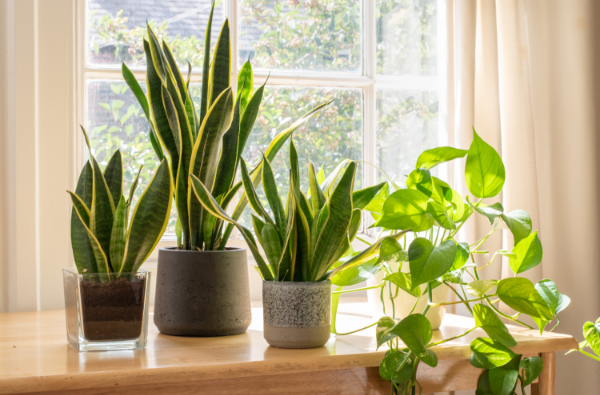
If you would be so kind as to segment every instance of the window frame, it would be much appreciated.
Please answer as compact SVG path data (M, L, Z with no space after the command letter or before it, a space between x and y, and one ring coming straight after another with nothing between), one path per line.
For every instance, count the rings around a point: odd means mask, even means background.
M445 91L441 85L438 76L402 76L380 75L376 74L376 0L361 0L361 9L362 21L361 26L362 64L360 73L329 72L318 72L254 69L254 79L256 84L261 84L268 79L267 86L286 86L336 88L350 88L361 89L362 93L361 109L362 113L362 160L367 163L377 164L377 115L376 110L377 90L393 89L397 90L408 89L422 91L437 91L440 98L440 111L442 107L442 92ZM88 79L123 80L120 68L90 67L86 64L86 0L76 0L76 19L77 23L76 46L76 94L77 100L76 116L78 124L85 124L87 103L86 88ZM231 84L236 87L239 68L238 59L238 0L223 0L224 17L229 19L231 31L232 65ZM83 137L78 132L75 137L76 149L76 169L81 169L86 161ZM367 165L363 167L363 184L366 188L377 183L377 168ZM373 222L371 216L364 214L361 233L375 236L366 230ZM175 239L175 235L165 234L157 247L170 246ZM235 232L228 243L233 246L244 246L244 243ZM145 81L145 70L130 70L139 81ZM191 83L200 83L202 78L201 72L196 71L191 74ZM438 27L444 18L438 13ZM443 68L439 68L438 75L442 75ZM443 0L438 0L438 10L440 5ZM439 66L442 60L438 59Z

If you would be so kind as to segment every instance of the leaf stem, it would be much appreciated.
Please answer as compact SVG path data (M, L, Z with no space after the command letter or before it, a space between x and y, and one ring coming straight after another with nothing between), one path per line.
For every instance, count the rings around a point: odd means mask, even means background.
M600 361L600 358L585 351L581 349L578 349L577 351L589 357L598 361Z
M472 309L471 309L469 304L467 303L465 303L465 301L456 290L453 286L445 281L443 283L451 289L455 294L465 305L471 313L472 314L473 314Z
M350 332L342 333L334 332L335 335L340 335L340 336L353 334L354 333L367 329L376 325L377 325L378 322L374 322L373 324L367 326Z
M374 286L372 286L366 287L348 290L338 291L333 291L332 294L341 294L360 291L366 290L379 288L384 286L385 284L385 282L382 283Z
M430 343L426 345L426 348L428 348L445 343L450 341L455 340L464 336L465 336L476 329L478 328L476 327L474 327L470 329L462 334L436 342Z
M422 313L423 316L425 316L428 311L430 307L430 303L432 303L432 293L431 282L428 282L427 284L428 302L425 307Z
M429 303L429 305L433 307L438 306L451 305L460 304L465 302L475 302L483 300L489 298L487 297L497 296L497 294L493 294L491 295L487 295L480 298L468 300L457 301L451 302L433 303Z

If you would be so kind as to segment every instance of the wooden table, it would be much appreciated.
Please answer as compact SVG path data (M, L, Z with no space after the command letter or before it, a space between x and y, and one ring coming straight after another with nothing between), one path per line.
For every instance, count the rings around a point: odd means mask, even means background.
M127 394L131 395L176 394L345 394L390 394L389 382L379 378L378 367L385 351L376 351L374 328L353 335L332 337L325 347L305 350L288 350L269 347L262 337L262 309L256 306L253 310L254 321L246 334L216 338L189 338L160 335L154 325L150 323L148 347L144 350L78 353L66 344L64 311L0 314L0 394ZM420 364L418 378L425 393L475 389L480 371L469 364L469 344L472 339L486 334L478 330L461 339L434 348L440 360L436 369ZM544 369L532 393L547 395L554 393L554 352L576 347L577 343L571 336L551 333L540 334L509 327L519 344L512 350L525 355L540 354L544 361ZM365 326L371 323L367 303L341 303L338 330L344 331ZM434 339L452 337L472 327L472 319L446 314L443 328L434 332Z

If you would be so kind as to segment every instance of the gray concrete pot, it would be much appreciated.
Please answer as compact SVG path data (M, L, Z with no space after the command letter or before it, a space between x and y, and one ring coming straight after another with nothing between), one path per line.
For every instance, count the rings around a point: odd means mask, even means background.
M331 290L331 282L291 282L263 281L264 337L271 346L282 348L314 348L324 346L330 336Z
M157 281L155 300L154 321L160 332L167 335L208 337L233 335L246 332L251 322L251 307L246 250L239 248L228 248L222 251L189 251L172 248L159 249Z

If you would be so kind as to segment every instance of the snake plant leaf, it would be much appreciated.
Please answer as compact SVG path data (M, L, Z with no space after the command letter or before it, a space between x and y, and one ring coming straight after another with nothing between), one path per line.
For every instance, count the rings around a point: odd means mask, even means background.
M317 173L317 181L320 186L325 180L324 165L321 165L318 172Z
M129 208L131 205L136 190L139 183L139 179L143 165L140 165L138 172L131 185L130 188L127 200L127 207Z
M452 267L456 254L457 249L456 244L453 240L447 240L443 242L438 246L434 246L430 241L424 238L416 238L410 244L408 253L410 266L411 279L413 287L432 281L446 273Z
M313 163L309 161L309 183L310 197L312 209L313 216L317 214L326 203L326 199L319 185L316 172L315 167ZM353 199L353 204L355 203Z
M510 333L505 325L491 308L482 304L475 304L473 307L473 314L476 326L482 328L487 334L491 338L507 347L513 347L517 345L516 341Z
M432 340L433 331L429 321L423 314L411 314L400 321L392 330L414 354L425 362L425 360L429 357L426 346Z
M246 228L242 226L234 220L222 209L199 179L195 175L191 175L192 188L197 197L207 211L212 215L220 219L231 223L236 226L246 241L256 261L263 278L267 281L273 281L273 274L269 266L265 262L261 255L255 240L250 231Z
M600 318L594 323L589 321L584 324L583 329L583 333L587 343L592 349L596 355L600 355Z
M471 343L470 347L472 354L470 358L471 365L483 369L491 369L508 364L511 360L518 355L501 343L490 338L482 337L474 339Z
M85 226L89 227L89 213L84 227L74 207L71 214L71 219L70 236L74 259L79 273L85 273L83 272L93 273L97 272L97 268L93 250L88 238ZM79 177L75 193L83 202L88 212L91 205L93 192L93 178L92 169L88 160L83 168Z
M167 63L164 54L161 49L160 43L154 32L149 24L147 24L147 32L148 36L150 60L152 61L153 66L157 73L157 75L160 79L162 84L166 87L167 73Z
M275 223L280 232L281 238L285 237L286 217L285 211L283 204L279 195L273 171L269 160L265 157L263 158L262 177L263 188L268 202L274 217Z
M360 228L360 224L362 216L362 212L360 209L356 208L352 211L352 215L348 231L348 238L349 242L353 241Z
M159 161L162 161L164 158L164 153L160 142L152 126L152 124L150 124L149 139L150 137L151 144Z
M290 180L294 185L293 191L296 199L296 203L302 211L308 222L309 226L312 226L313 218L310 204L309 204L308 200L302 191L300 185L300 170L297 152L294 144L292 139L290 142L289 158L291 171Z
M293 281L310 281L310 275L312 267L311 262L311 240L310 227L306 218L302 210L296 209L295 217L297 222L295 226L296 230L296 257L294 267L294 276Z
M140 197L134 209L127 237L123 262L119 272L123 273L136 272L145 261L154 249L167 226L170 214L173 192L172 180L167 162L163 160L156 170L149 184Z
M143 44L146 57L147 68L146 81L148 100L151 118L149 120L153 126L153 129L158 139L164 146L170 156L171 160L172 175L175 180L176 177L176 171L179 160L179 155L177 147L175 143L175 138L171 130L165 109L163 103L162 90L163 84L153 63L149 42L144 40Z
M538 355L527 358L523 358L520 363L519 367L523 372L523 387L527 386L533 383L539 376L543 368L543 361Z
M501 191L505 181L505 168L500 156L495 149L481 139L473 127L473 140L468 152L465 169L465 181L470 192L475 196L479 198L490 198L495 196Z
M391 317L386 316L381 318L380 318L377 324L376 329L376 333L377 349L388 341L398 336L397 333L392 332L397 322Z
M175 79L181 99L188 98L187 86L185 82L175 59L169 47L166 42L162 41L162 52L172 74Z
M211 0L211 9L209 15L205 34L204 55L202 74L201 91L200 116L199 121L202 124L209 108L209 94L208 96L209 87L210 61L211 59L210 55L211 41L212 23L215 5L215 0Z
M95 265L93 273L110 273L111 271L110 265L106 255L103 250L102 246L89 227L85 225L88 221L91 222L91 212L87 211L87 208L81 198L72 192L66 191L70 194L74 209L80 220L80 224L84 227L89 242L92 249L95 261ZM78 243L83 241L78 237ZM90 267L92 263L90 260Z
M396 241L409 231L403 231L392 235L384 237L380 239L338 267L331 271L330 277L337 274L339 272L359 265L373 258L378 251L382 244L385 239L392 238Z
M326 204L329 210L329 215L318 236L314 249L313 262L313 279L320 279L330 267L326 266L330 263L340 244L346 238L348 228L352 215L352 194L356 169L356 162L351 162L346 169L341 179L331 194Z
M261 219L252 213L249 214L252 218L252 226L254 229L254 233L255 233L259 243L262 244L262 238L261 240L262 231L265 226L265 222Z
M279 262L282 256L282 243L280 239L279 233L275 227L275 226L269 223L265 223L263 227L262 226L260 241L263 248L266 254L267 260L272 267L278 267Z
M416 164L416 169L423 168L430 169L442 163L450 161L455 159L464 157L468 152L467 150L457 149L458 148L443 146L445 147L439 147L423 151L418 158Z
M519 374L519 367L521 355L518 355L510 361L510 362L503 366L491 369L489 373L490 385L494 394L501 395L511 395L515 393L514 390L516 387Z
M388 182L382 182L382 183L353 192L353 209L363 209L368 206L371 202L384 187Z
M510 266L514 273L517 274L527 271L540 264L543 257L543 250L541 242L537 235L537 230L523 239L512 249L512 253L516 254L516 257L510 257L509 260Z
M175 105L173 98L166 87L162 85L161 91L163 103L167 117L173 136L178 155L181 160L182 157L182 133L181 126L178 114Z
M238 95L234 107L232 119L231 123L228 129L223 135L220 156L218 163L212 194L217 196L227 192L233 183L235 178L235 174L239 163L237 154L239 141L240 123L240 108L241 96Z
M264 92L266 82L254 92L249 100L247 105L241 113L238 147L237 153L238 161L241 157L258 115ZM266 155L271 162L274 158L276 153L272 155ZM243 104L240 101L240 106Z
M251 64L248 60L242 66L238 74L238 82L237 95L240 99L240 114L244 114L253 93L254 85L253 72Z
M528 213L523 210L514 210L509 213L500 215L502 219L510 230L514 237L514 245L517 245L520 241L529 236L533 228L531 218Z
M379 219L372 227L383 227L387 229L395 229L406 230L410 229L415 232L425 231L433 227L434 219L427 211L427 207L428 197L420 191L411 189L401 189L391 194L385 202L383 206L382 213Z
M249 199L250 205L256 214L257 214L267 223L274 225L277 225L266 211L262 205L260 201L249 174L247 168L245 161L242 159L240 163L241 165L241 175L246 195Z
M114 205L118 204L120 198L123 194L122 186L123 184L123 174L122 157L119 149L112 156L109 160L105 168L104 172L104 176L112 198Z
M230 36L230 29L228 19L226 19L223 24L216 44L210 69L209 76L208 98L209 98L208 104L210 107L214 103L224 90L230 89L231 81L231 59Z
M549 321L553 320L553 313L550 309L545 301L535 288L531 281L526 278L506 278L499 282L497 288L497 293L502 302L519 312L534 317L540 318Z
M199 127L197 124L197 117L194 105L190 94L186 98L184 105L187 118L190 128L192 136L192 141L196 140Z
M277 279L280 281L284 281L287 279L291 281L295 275L295 257L297 250L294 241L295 241L294 237L296 232L295 223L296 225L296 216L297 204L296 200L292 199L287 220L285 232L285 237L283 241L283 247L281 256L277 265ZM295 196L292 184L290 187L290 193Z
M120 272L121 266L123 262L127 233L127 204L125 199L122 195L116 209L111 235L110 247L109 251L112 268L114 272Z
M312 109L312 110L305 114L287 129L278 134L271 142L267 148L264 155L269 161L273 161L273 160L285 142L297 128L317 114L324 108L330 105L334 100L322 104ZM243 193L231 217L232 219L237 220L242 214L248 202L247 197ZM221 244L217 248L221 250L223 249L233 230L234 225L230 223L225 230ZM262 162L253 170L252 177L252 181L256 187L260 182L260 175L262 172ZM260 91L260 87L255 93L255 95Z
M332 190L342 173L352 161L349 159L345 159L339 163L336 167L326 178L321 184L320 188L327 199L330 195Z
M189 173L197 176L207 188L212 188L213 186L218 157L219 149L223 135L230 126L232 119L232 98L231 89L227 88L221 94L210 108L205 118L201 127L191 155ZM195 229L200 229L200 225L202 206L188 186L186 184L187 198L187 203L192 247L200 245L198 231Z
M457 252L452 266L450 270L453 271L457 270L463 267L467 262L470 255L470 249L468 243L462 242L457 244Z
M413 296L417 298L421 296L421 288L417 286L418 287L413 287L412 284L411 279L409 274L401 272L397 272L389 275L384 278L384 280L389 281L404 291Z

